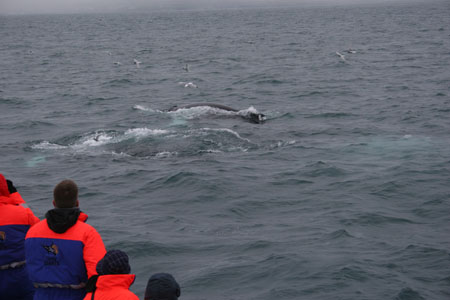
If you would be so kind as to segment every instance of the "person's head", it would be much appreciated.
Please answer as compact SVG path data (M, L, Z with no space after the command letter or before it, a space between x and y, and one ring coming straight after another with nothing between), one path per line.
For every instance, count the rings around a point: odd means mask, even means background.
M149 280L147 284L145 295L145 300L177 300L181 293L179 285L171 274L165 273L157 273L152 275Z
M99 276L100 275L126 274L129 274L131 270L130 268L128 256L126 253L120 250L109 250L101 260L97 263L96 270Z
M71 180L63 180L55 186L53 193L54 199L53 203L55 207L60 208L71 208L78 207L79 203L78 202L78 188L76 184Z

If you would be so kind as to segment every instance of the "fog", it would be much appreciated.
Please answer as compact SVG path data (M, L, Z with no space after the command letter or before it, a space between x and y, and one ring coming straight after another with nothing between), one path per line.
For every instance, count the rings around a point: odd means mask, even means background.
M401 2L405 3L418 2L422 0L0 0L0 14L36 14L59 13L97 13L124 12L137 12L167 9L209 9L230 8L253 7L275 7L297 5L338 5L359 4L361 5L395 3Z

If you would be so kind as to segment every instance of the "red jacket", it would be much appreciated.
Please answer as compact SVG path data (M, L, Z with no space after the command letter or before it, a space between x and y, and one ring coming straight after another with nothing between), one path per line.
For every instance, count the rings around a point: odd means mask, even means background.
M10 194L7 183L3 175L0 173L0 267L0 299L27 299L33 296L33 287L29 278L25 262L25 237L30 227L40 221L29 208L21 205L25 203L18 192Z
M86 214L80 212L76 207L72 209L54 209L47 212L46 219L35 225L28 231L25 242L25 248L27 264L31 281L38 287L34 296L34 300L59 299L83 299L85 295L84 287L88 278L96 274L96 264L105 255L106 251L100 235L91 225L84 223L87 218ZM54 224L66 226L60 234L52 230ZM54 287L60 285L66 288L45 288L49 284ZM55 216L60 218L53 221ZM71 221L63 223L66 219Z
M96 285L96 289L94 293L94 297L92 299L92 293L88 293L84 299L85 300L140 300L137 296L129 290L130 286L134 283L135 278L135 274L120 274L118 275L103 275L99 276Z
M25 202L17 191L10 195L4 175L0 174L0 266L25 260L24 245L25 235L31 226L39 222L39 220L28 207L22 206Z

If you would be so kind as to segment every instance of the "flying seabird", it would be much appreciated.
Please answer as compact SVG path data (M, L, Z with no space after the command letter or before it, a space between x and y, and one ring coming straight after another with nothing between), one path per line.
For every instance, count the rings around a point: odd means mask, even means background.
M179 82L179 84L184 86L186 88L190 87L191 88L197 88L199 87L192 82Z
M338 52L336 52L337 55L344 61L345 61L345 56Z

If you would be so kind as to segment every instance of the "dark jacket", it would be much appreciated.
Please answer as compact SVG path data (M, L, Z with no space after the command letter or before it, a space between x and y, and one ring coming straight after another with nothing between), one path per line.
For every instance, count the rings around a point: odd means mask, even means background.
M37 287L33 300L50 299L82 300L86 293L84 288L89 277L96 274L95 268L98 261L105 255L106 251L102 240L98 232L91 226L85 223L87 216L76 208L70 209L53 209L47 212L46 219L33 226L28 232L25 242L25 252L31 280Z

